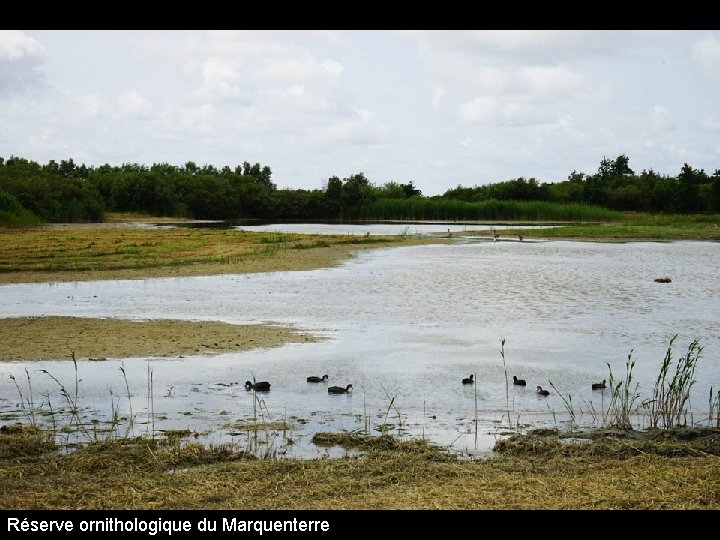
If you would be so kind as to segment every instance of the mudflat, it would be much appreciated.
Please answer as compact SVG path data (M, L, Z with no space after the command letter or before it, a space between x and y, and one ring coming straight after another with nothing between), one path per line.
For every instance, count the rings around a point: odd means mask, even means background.
M27 317L0 319L0 339L3 343L0 353L0 361L25 360L71 360L73 353L78 361L91 359L139 357L174 357L190 355L204 355L246 350L257 347L270 348L293 342L311 342L320 339L295 328L265 324L237 325L214 321L146 320L131 320L107 318L88 318L57 316L42 317Z

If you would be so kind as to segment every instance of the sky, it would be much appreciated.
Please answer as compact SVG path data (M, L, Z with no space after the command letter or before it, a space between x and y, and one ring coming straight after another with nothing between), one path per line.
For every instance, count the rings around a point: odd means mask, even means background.
M361 171L374 184L411 181L426 195L440 194L459 185L472 186L524 177L544 182L562 182L573 172L596 173L601 160L627 154L632 169L676 176L685 162L710 174L720 167L720 30L653 31L555 30L418 31L370 30L153 31L141 30L0 30L0 157L18 156L44 163L71 158L78 164L160 163L235 166L246 161L272 167L272 181L280 188L320 189L330 176L344 178Z

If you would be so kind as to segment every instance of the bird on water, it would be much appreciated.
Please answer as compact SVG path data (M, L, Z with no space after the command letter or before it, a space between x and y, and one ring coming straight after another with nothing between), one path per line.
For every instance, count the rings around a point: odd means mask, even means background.
M537 394L544 396L546 396L550 395L550 392L548 390L542 389L542 387L541 386L537 386Z
M245 384L245 388L248 390L265 391L269 391L271 384L266 381L262 381L253 383L248 380Z
M332 386L328 388L328 393L331 394L342 394L349 393L352 388L353 388L352 384L348 384L345 388L337 386Z
M329 377L327 374L326 374L321 377L317 376L311 376L307 377L307 382L318 383L327 381Z
M515 385L524 386L527 384L525 380L521 379L518 379L517 376L513 376L513 384Z
M602 380L604 381L601 383L592 383L592 390L601 390L606 388L606 380Z
M466 385L467 384L474 384L474 375L472 374L470 374L469 378L465 378L462 380L462 384Z

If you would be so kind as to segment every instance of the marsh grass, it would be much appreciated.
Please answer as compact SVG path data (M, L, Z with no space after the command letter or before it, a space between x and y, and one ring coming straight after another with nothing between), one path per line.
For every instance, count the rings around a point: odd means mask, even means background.
M509 427L512 428L512 421L510 408L509 395L509 381L504 347L506 342L505 338L501 338L500 342L501 346L500 352L502 360L503 365L503 369L505 381L505 386L506 406L508 422Z
M552 382L553 381L548 381L549 385L553 388L561 399L566 410L569 416L569 424L571 430L577 427L576 417L576 413L575 408L572 401L572 394L567 394L567 398ZM582 411L579 412L582 414Z
M691 457L720 456L720 431L712 428L677 428L664 430L632 431L613 429L565 432L558 430L539 429L497 441L494 451L504 455L532 455L546 458L559 457L588 457L616 459L644 455L659 455L669 457Z
M716 392L713 398L713 387L711 386L709 390L709 396L708 403L709 407L708 418L708 426L712 426L714 422L716 428L720 428L720 389Z
M471 202L452 199L409 198L411 199L382 199L355 209L356 215L350 217L358 219L397 219L420 220L484 220L497 221L501 220L518 221L570 221L577 222L623 220L623 214L603 207L573 203L558 203L542 201L490 200Z
M26 377L28 386L28 396L26 397L19 385L15 376L11 374L9 377L13 382L18 392L20 400L19 402L23 415L27 417L32 427L36 426L35 407L33 397L31 378L27 368L25 368Z
M650 427L657 427L670 428L687 425L688 405L691 389L695 382L694 375L695 369L703 349L699 344L699 340L695 339L689 344L687 352L684 356L680 357L675 365L675 370L670 377L673 362L672 355L672 347L678 335L674 335L670 342L654 386L652 398L645 406L649 410Z
M302 269L330 266L347 257L355 249L412 242L431 242L429 239L409 239L405 237L348 237L344 235L309 235L290 233L261 233L233 230L171 229L148 229L99 226L73 229L50 229L44 228L7 231L0 228L0 282L46 281L90 279L116 279L120 277L140 277L170 275L203 275L234 272L251 272L298 268Z
M25 460L28 458L35 458L56 450L57 448L53 433L42 429L38 426L17 424L15 425L7 425L0 428L0 459Z
M22 460L0 459L0 504L3 509L223 509L227 510L320 509L720 509L720 458L708 451L714 443L700 439L657 441L654 454L645 443L618 435L580 445L567 442L553 443L551 434L547 434L546 453L504 453L488 459L467 462L423 441L401 441L388 435L365 437L355 434L316 434L317 444L342 445L363 454L334 459L298 460L258 460L235 446L224 445L212 447L190 444L178 448L163 439L151 441L142 438L89 444L70 455L28 456Z
M614 376L611 365L607 363L609 371L609 385L611 392L610 402L608 408L607 420L610 426L626 430L633 430L633 425L632 418L637 413L638 409L637 403L640 397L638 382L633 383L634 379L633 372L635 362L632 358L633 349L628 355L625 367L625 374L623 379L617 380Z
M682 240L703 240L716 241L720 240L720 214L682 215L626 213L620 219L606 220L600 224L563 224L559 227L546 229L519 229L525 237L539 238L567 238L583 240L614 241L627 241L650 240L659 241Z
M253 410L250 422L235 423L233 429L240 430L237 426L244 425L246 440L246 446L244 451L262 459L276 459L279 453L284 452L282 445L283 439L287 447L293 443L292 438L288 437L287 433L291 428L285 419L279 420L274 420L268 408L265 400L254 387L250 391L252 395L252 404ZM251 371L251 379L253 387L257 381L255 374Z

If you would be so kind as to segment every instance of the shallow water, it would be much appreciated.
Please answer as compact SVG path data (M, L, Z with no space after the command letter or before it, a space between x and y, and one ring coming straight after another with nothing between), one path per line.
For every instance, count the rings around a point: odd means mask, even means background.
M327 337L327 341L206 357L131 359L78 363L80 403L85 419L109 419L113 406L127 418L131 401L137 431L175 429L191 429L207 442L246 441L249 432L232 425L256 416L262 420L286 420L291 430L262 432L250 441L259 444L258 451L301 457L337 455L339 450L317 448L309 441L316 431L376 431L384 424L413 436L422 436L466 454L489 451L495 439L507 431L508 413L513 425L565 427L569 417L558 390L586 413L577 419L586 424L599 424L610 393L590 390L590 383L608 379L608 362L617 378L623 376L629 352L636 362L634 374L643 398L648 398L670 338L678 333L673 357L682 356L692 338L699 338L704 350L695 375L692 422L707 420L709 388L720 389L720 244L705 242L607 244L576 242L495 242L466 240L448 244L366 250L338 268L299 272L115 281L11 285L0 287L0 317L36 315L217 320L235 323L272 322L294 325ZM45 411L69 407L57 384L42 369L53 375L74 395L75 373L71 361L0 363L0 417L5 424L22 414L19 393L23 393L26 410L30 393L25 368L30 372L34 405ZM325 384L306 384L306 376L327 374L332 385L354 384L352 395L328 396ZM272 382L272 391L255 396L243 388L244 381L253 378ZM510 383L507 394L499 340L505 338L505 359ZM526 388L512 386L513 374L529 381ZM478 384L463 386L460 380L474 372ZM534 392L536 384L552 390L546 399ZM673 283L657 284L653 278L671 275ZM125 370L132 400L128 400L121 364ZM152 403L147 399L152 369Z

